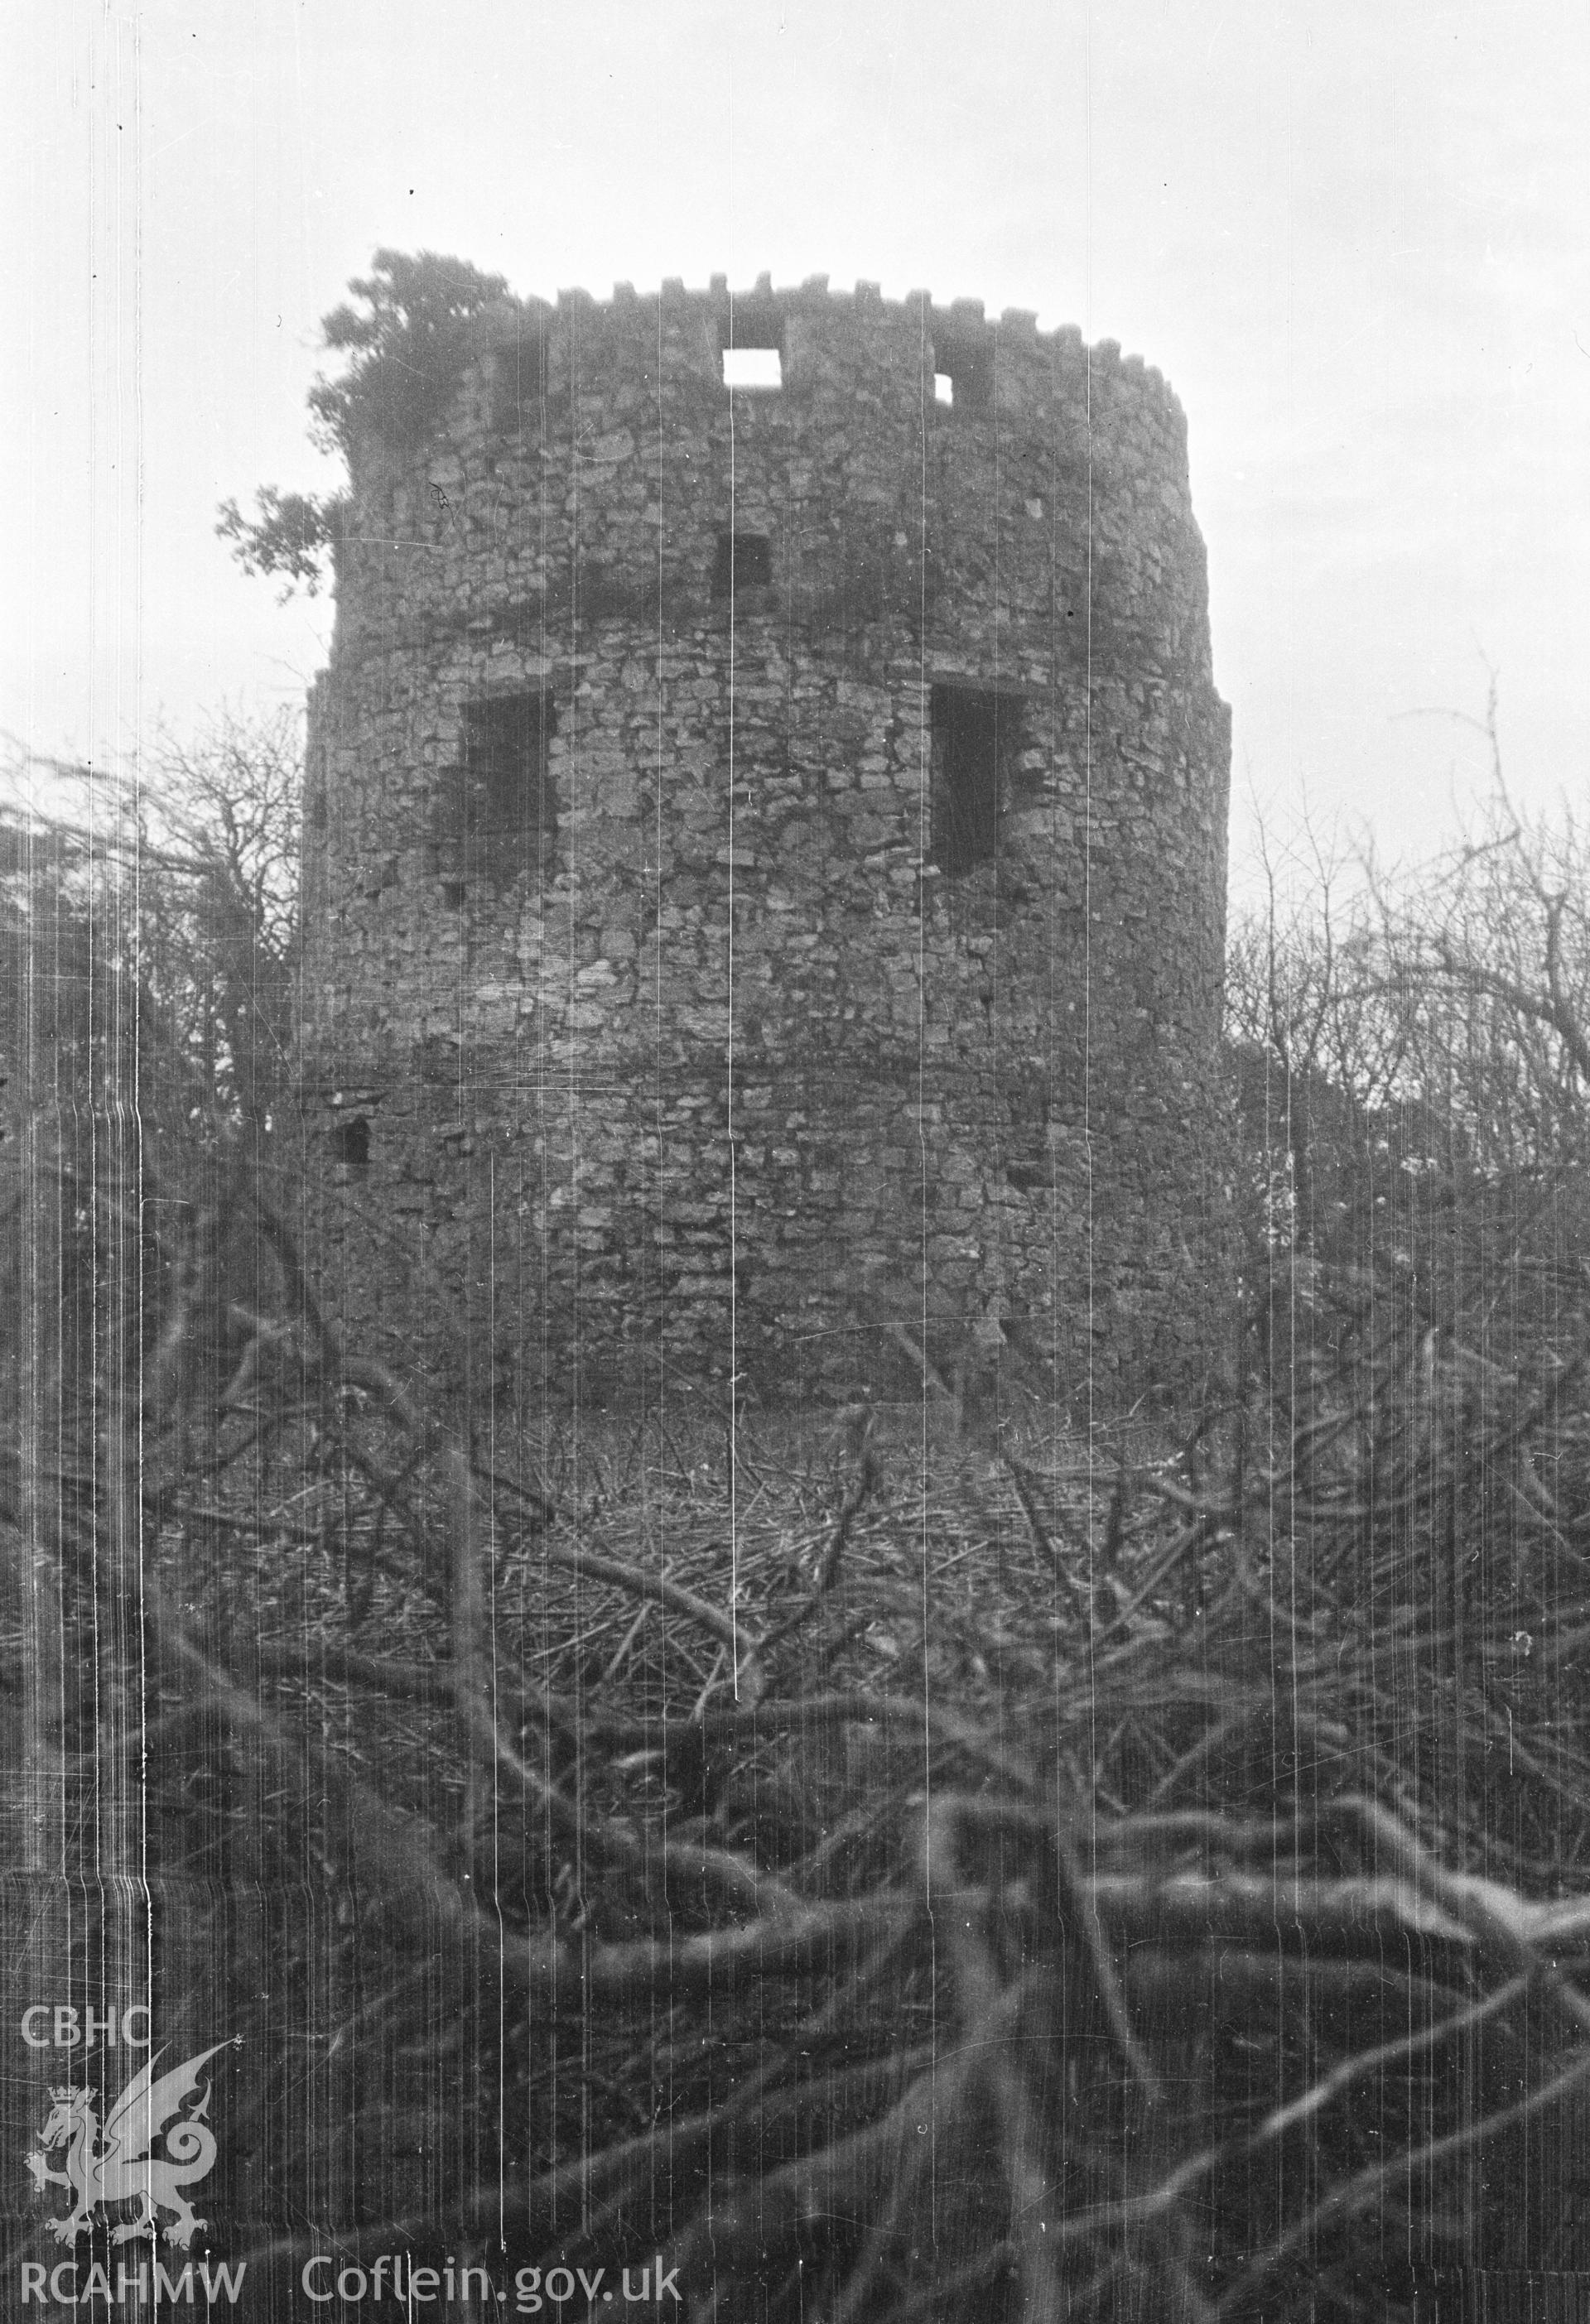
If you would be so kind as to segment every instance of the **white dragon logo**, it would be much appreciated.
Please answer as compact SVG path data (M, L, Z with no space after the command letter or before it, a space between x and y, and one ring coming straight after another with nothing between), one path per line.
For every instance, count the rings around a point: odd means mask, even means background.
M207 2222L195 2215L181 2190L207 2177L217 2159L217 2140L205 2120L210 2088L188 2116L177 2120L179 2110L199 2089L201 2070L226 2043L221 2043L153 2079L162 2051L151 2057L117 2098L107 2117L100 2147L93 2090L69 2085L50 2088L52 2109L40 2134L41 2147L24 2157L37 2194L55 2184L76 2191L72 2211L44 2222L59 2242L71 2245L90 2227L97 2208L132 2201L142 2205L137 2218L114 2227L113 2241L118 2245L141 2235L160 2235L182 2248ZM50 2169L45 2151L67 2146L65 2171ZM163 2230L156 2217L161 2209L177 2215ZM150 2153L155 2138L163 2136L164 2154Z

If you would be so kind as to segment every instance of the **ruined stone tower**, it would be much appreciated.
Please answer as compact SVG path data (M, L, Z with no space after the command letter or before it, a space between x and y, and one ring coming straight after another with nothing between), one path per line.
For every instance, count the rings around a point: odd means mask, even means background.
M1159 374L1029 317L761 282L753 290L507 305L477 319L471 358L422 444L356 446L334 650L313 696L306 813L304 1086L329 1193L324 1265L391 1333L423 1341L451 1302L469 1362L543 1385L654 1363L782 1390L867 1378L911 1331L942 1348L1015 1342L1060 1385L1183 1374L1207 1322L1229 744L1228 715L1212 687L1203 547L1189 508L1184 417Z

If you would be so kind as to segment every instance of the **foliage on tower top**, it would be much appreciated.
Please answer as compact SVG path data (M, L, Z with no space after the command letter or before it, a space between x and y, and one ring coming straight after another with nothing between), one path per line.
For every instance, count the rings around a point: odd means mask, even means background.
M435 422L456 390L469 352L471 324L475 317L508 296L504 277L484 273L465 260L423 252L411 255L385 248L375 252L369 277L352 279L348 287L360 305L342 304L323 318L324 344L349 359L339 377L319 377L310 390L309 402L323 440L349 456L356 441L372 433L399 450L411 450Z
M348 283L354 302L337 307L322 318L323 346L348 361L336 376L319 375L309 392L313 437L321 448L352 463L357 445L380 442L400 455L413 451L446 410L467 363L473 319L509 297L504 277L483 272L465 260L427 252L410 254L385 248L374 252L370 274ZM254 516L244 516L235 498L222 503L218 529L246 572L282 576L285 595L300 586L314 595L325 578L325 558L340 535L346 503L342 496L284 493L268 484L256 491Z

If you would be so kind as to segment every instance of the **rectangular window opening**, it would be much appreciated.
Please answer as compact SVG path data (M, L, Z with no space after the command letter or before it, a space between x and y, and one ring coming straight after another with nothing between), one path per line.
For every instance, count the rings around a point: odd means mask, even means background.
M951 407L955 401L953 375L948 372L935 371L933 377L934 398L938 403Z
M777 391L782 388L781 353L778 346L767 346L737 345L725 346L722 351L723 383L727 388L764 392Z
M540 690L489 697L467 706L464 715L463 809L466 878L479 876L501 882L536 864L549 846L556 832L556 802L550 774L550 748L555 729L554 706L550 692Z
M931 696L931 860L948 877L959 876L994 858L998 848L1002 768L1015 747L1019 705L994 691L952 684L934 685Z
M772 584L771 539L766 535L724 531L717 535L712 589L715 600L726 600L735 594L748 589L770 587Z

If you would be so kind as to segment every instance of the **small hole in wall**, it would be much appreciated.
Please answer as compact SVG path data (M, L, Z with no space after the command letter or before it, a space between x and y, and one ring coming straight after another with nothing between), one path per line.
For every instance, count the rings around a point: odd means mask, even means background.
M368 1117L356 1115L334 1124L328 1135L328 1146L332 1159L337 1163L358 1168L367 1167L371 1157L371 1130Z
M949 406L954 404L954 383L952 375L946 372L936 371L933 375L934 400L939 404Z
M712 590L714 599L726 599L739 590L772 586L771 540L767 536L747 533L721 532L717 537Z

